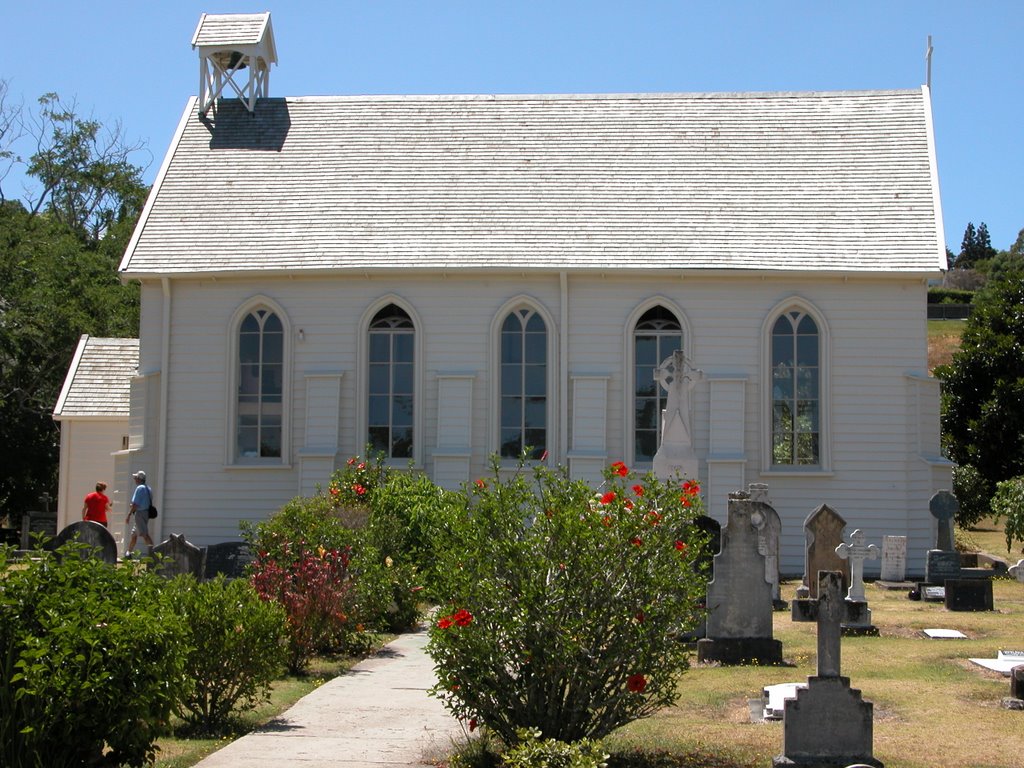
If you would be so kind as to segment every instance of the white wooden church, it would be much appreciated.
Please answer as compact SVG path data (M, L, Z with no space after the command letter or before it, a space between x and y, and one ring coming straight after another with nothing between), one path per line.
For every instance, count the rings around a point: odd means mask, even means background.
M566 465L576 477L598 479L602 468L618 459L641 471L652 467L665 393L652 378L655 367L678 348L702 375L691 394L691 430L699 477L711 514L724 522L727 493L762 481L782 519L782 572L802 573L805 516L825 502L877 543L883 535L908 535L908 569L918 572L935 533L927 500L949 482L950 465L939 453L938 383L926 371L926 288L946 262L928 90L790 93L270 97L268 77L277 57L269 15L203 15L192 42L199 55L201 91L186 106L120 270L123 279L142 283L138 374L132 378L128 449L116 454L117 488L130 492L132 470L146 470L161 510L158 538L174 531L201 545L238 538L238 521L265 518L295 495L313 493L346 459L372 445L399 467L413 466L450 488L484 474L493 453L510 465L526 446L533 460Z

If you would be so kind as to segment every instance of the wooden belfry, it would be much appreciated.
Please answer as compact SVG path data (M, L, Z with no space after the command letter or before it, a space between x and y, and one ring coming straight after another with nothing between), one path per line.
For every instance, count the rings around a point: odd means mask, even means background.
M257 100L268 96L270 66L278 62L269 12L255 14L202 14L192 39L192 47L199 50L200 69L199 114L206 115L228 85L252 113Z

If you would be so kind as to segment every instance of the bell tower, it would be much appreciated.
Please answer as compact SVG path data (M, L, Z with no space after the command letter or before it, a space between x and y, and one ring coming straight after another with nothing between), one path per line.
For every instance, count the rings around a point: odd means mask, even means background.
M200 71L199 114L206 115L228 85L252 113L258 98L268 96L270 66L278 62L269 12L256 14L202 14L192 39L192 47L199 51Z

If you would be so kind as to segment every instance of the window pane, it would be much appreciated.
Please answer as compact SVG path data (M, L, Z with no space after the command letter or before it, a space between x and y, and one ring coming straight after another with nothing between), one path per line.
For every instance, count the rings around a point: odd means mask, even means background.
M814 321L809 315L805 315L799 322L797 329L797 333L803 335L817 335L817 330L816 324Z
M524 417L524 425L528 430L531 428L542 428L546 427L546 399L541 397L531 397L526 399Z
M392 426L411 426L413 422L413 398L410 396L395 396L392 400Z
M543 320L538 314L534 313L526 323L525 329L528 334L546 334L546 327Z
M275 313L268 313L264 321L263 328L265 333L279 334L283 334L283 327L281 322Z
M800 432L818 432L818 402L815 400L802 400L797 402L797 412L796 429Z
M793 464L792 438L790 434L786 433L773 434L772 460L773 464Z
M254 364L241 365L239 376L239 393L246 395L254 395L258 393L259 389L259 366Z
M519 318L514 313L510 313L503 322L502 329L502 333L510 333L517 334L522 332L522 324Z
M502 428L501 435L500 456L507 458L518 458L521 452L521 433L519 429L510 429Z
M796 397L803 399L817 399L819 394L819 380L817 368L806 368L802 367L796 370L797 378L797 382Z
M281 457L281 427L275 427L273 428L262 428L260 431L260 457Z
M392 432L391 458L411 458L413 442L412 437L413 432L411 427L406 427L402 428L395 428Z
M656 430L658 421L657 400L652 398L637 398L635 402L635 425L637 429L645 429Z
M515 429L518 431L522 425L523 412L522 397L501 397L501 424L502 428Z
M651 397L656 396L660 385L653 378L655 368L648 366L638 366L635 371L635 394L638 396L644 396Z
M260 330L259 320L252 314L248 314L240 326L240 333L247 334L253 333L254 334L258 334Z
M664 336L660 337L661 345L661 349L660 353L661 361L672 355L675 351L679 351L683 349L682 344L683 340L681 335L673 335L669 336Z
M390 336L385 333L371 332L369 335L369 358L370 362L389 362L391 358L390 349Z
M818 452L819 438L817 434L813 433L801 433L796 436L796 451L797 449L796 463L803 465L812 465L818 463Z
M255 363L259 363L259 335L251 333L241 333L239 337L239 359L242 364Z
M522 345L522 334L501 333L501 362L504 364L519 364L523 362Z
M818 338L816 335L812 336L806 336L802 335L797 337L796 343L797 349L797 359L799 364L803 366L818 366Z
M546 361L546 334L528 333L525 336L525 362L531 364L544 364Z
M525 446L531 448L529 458L536 460L540 458L546 448L546 430L542 429L528 429L525 434Z
M265 398L269 396L275 396L279 400L282 393L282 380L283 370L281 365L264 365L261 386L261 393Z
M773 326L772 333L774 335L791 335L793 332L793 325L788 316L782 314L775 322Z
M501 365L501 394L510 396L522 394L522 370L520 366L514 365Z
M394 361L411 363L414 358L414 335L411 333L395 333L393 337L394 341Z
M237 451L239 456L244 457L252 457L257 455L259 433L257 427L239 427L237 439L238 439Z
M388 414L389 398L385 395L371 395L369 398L369 404L368 423L375 426L382 425L388 425Z
M409 363L394 364L394 373L393 392L397 394L412 394L413 390L413 365Z
M390 366L386 363L376 363L369 366L369 390L371 394L386 394L390 392Z
M772 387L773 399L781 399L791 397L793 393L793 372L791 368L784 366L776 366L772 372Z
M655 431L643 429L645 430L638 430L635 435L635 459L639 461L651 461L656 453L657 447L657 436Z
M635 362L639 365L655 367L661 362L657 358L657 344L655 336L642 336L638 335L635 339Z
M529 396L542 396L546 394L546 370L545 366L533 365L524 366L525 384L525 394Z
M262 360L264 364L281 364L283 361L283 335L279 333L264 333L263 338L263 356Z
M385 426L371 426L368 431L368 441L373 451L387 454L390 446L389 429Z

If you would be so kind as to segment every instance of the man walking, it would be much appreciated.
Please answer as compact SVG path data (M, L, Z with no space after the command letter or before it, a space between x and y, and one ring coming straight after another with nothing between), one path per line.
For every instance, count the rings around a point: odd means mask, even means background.
M147 545L153 546L153 541L149 533L148 525L150 510L152 503L152 490L146 483L146 473L140 470L131 475L137 484L131 500L130 509L126 520L126 524L134 517L134 521L131 531L130 542L125 555L130 556L134 551L139 535Z

